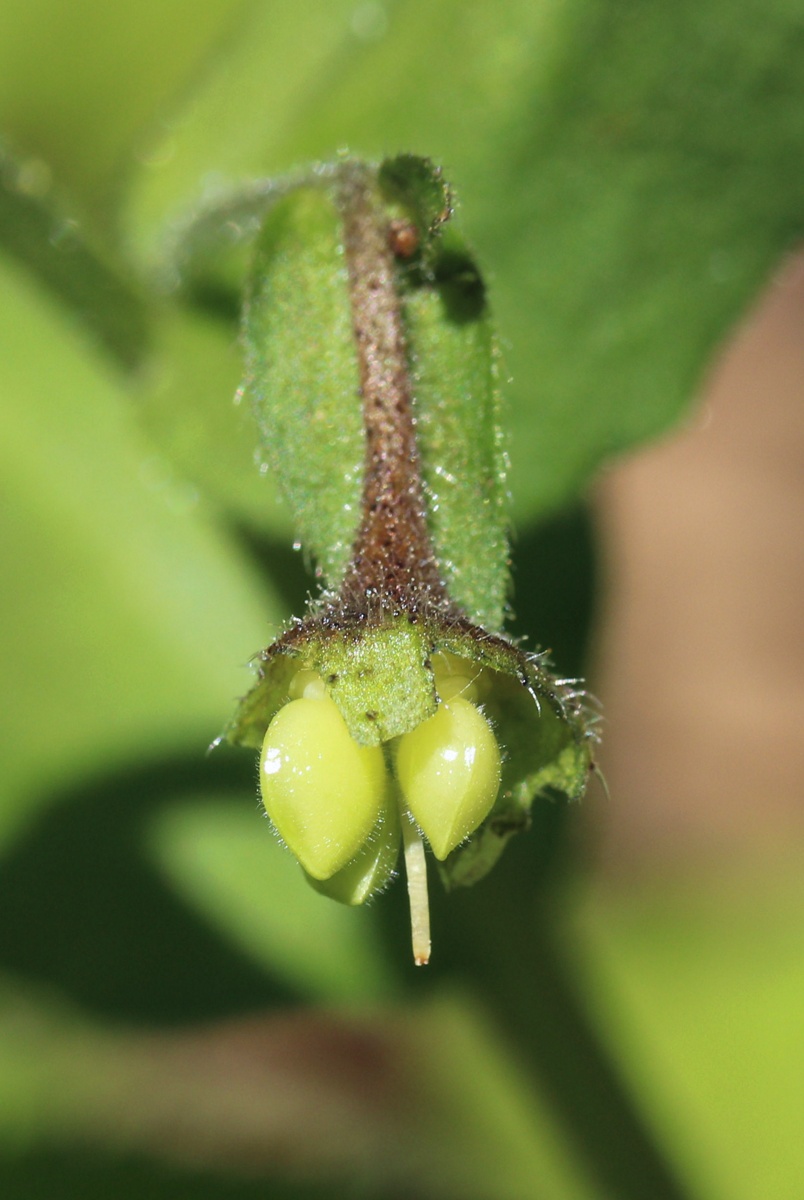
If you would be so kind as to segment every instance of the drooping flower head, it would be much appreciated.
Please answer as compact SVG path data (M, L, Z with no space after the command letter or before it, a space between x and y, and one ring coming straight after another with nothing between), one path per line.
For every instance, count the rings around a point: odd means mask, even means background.
M531 802L546 788L579 797L591 765L592 730L579 691L550 674L544 656L527 654L502 633L508 578L503 450L497 411L496 354L482 281L463 240L446 224L453 206L440 172L424 160L406 156L375 167L347 159L273 196L257 240L244 325L248 391L258 416L269 464L282 485L326 586L307 614L257 657L258 683L242 702L226 736L260 751L260 789L267 813L315 888L345 903L360 904L389 883L403 847L411 899L415 959L422 963L430 956L424 845L429 846L448 885L473 883L490 869L511 834L527 826ZM309 444L309 455L286 453Z

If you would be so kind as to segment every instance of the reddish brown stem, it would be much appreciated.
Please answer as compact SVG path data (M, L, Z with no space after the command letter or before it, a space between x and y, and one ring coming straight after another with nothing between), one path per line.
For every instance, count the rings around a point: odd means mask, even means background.
M416 613L425 608L449 608L449 600L438 567L426 519L426 509L416 437L408 359L390 235L390 219L379 202L371 174L364 168L351 164L343 169L340 203L344 224L344 238L366 439L366 453L361 522L339 597L339 606L350 611L380 608L384 611Z

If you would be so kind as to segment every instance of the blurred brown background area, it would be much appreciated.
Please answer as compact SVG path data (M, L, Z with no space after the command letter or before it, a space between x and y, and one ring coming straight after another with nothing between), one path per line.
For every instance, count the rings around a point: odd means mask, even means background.
M610 802L593 805L600 832L599 856L605 874L620 876L735 859L745 853L804 848L804 252L786 263L724 350L686 426L661 443L617 465L602 479L595 496L604 557L604 613L592 685L604 706L602 764L611 792Z

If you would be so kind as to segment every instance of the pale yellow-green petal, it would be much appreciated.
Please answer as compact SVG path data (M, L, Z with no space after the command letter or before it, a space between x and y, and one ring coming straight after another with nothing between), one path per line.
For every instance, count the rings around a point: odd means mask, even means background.
M481 823L493 805L500 784L500 754L496 739L487 720L473 704L459 695L449 702L441 705L435 715L400 739L396 759L396 771L400 786L410 811L426 836L436 857L443 859Z
M379 822L354 859L326 880L318 880L308 874L307 879L317 891L344 904L354 906L362 904L387 886L393 878L400 853L401 836L398 805L393 790L389 786L387 802Z
M327 879L350 862L356 855L380 818L387 783L384 759L379 747L362 747L352 739L334 702L330 698L316 699L302 698L289 702L273 718L265 736L260 761L260 787L264 805L277 830L307 872L317 879Z

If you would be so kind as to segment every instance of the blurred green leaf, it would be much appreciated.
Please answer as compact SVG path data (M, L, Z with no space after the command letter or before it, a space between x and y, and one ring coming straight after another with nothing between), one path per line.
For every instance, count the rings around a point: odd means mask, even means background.
M7 701L2 737L2 826L22 815L35 793L127 755L149 754L192 737L201 753L221 725L233 698L246 684L245 664L281 614L272 596L203 514L195 492L177 478L137 431L129 403L107 369L48 298L18 269L3 263L4 318L0 325L0 378L4 434L0 451L2 553L6 583L2 593L2 688Z
M256 845L260 842L252 764L221 752L206 758L192 739L182 753L123 765L49 794L47 809L29 813L26 827L4 851L0 881L0 968L48 988L103 1019L138 1027L204 1021L269 1006L287 1006L305 997L243 951L217 924L184 895L154 860L150 831L160 812L190 798L209 795L253 816ZM253 911L255 922L261 918L262 906Z
M256 532L269 533L289 546L294 532L291 515L279 498L276 480L258 465L258 429L251 405L241 402L240 384L243 372L242 351L235 328L202 311L185 309L164 303L158 311L151 357L135 381L136 413L150 441L177 474L195 487L211 504L223 510L230 518Z
M804 889L801 856L788 852L759 853L705 873L676 874L626 889L598 888L585 896L577 921L582 935L583 984L594 1005L597 1023L616 1050L638 1104L657 1131L675 1146L679 1164L698 1195L716 1200L753 1200L757 1196L796 1196L801 1180L801 1064L804 1048L801 1000L804 984L801 937L804 926Z
M143 298L124 278L120 267L105 260L103 253L88 243L79 224L60 209L51 193L50 172L42 162L15 160L0 142L0 243L6 253L18 259L55 293L72 315L85 323L87 327L124 367L133 368L141 359L146 340L146 323Z
M389 970L370 910L356 913L321 896L303 884L299 864L279 842L265 820L259 818L256 799L251 811L207 802L183 805L160 814L150 834L151 847L167 875L200 912L257 960L301 992L317 999L350 1000L374 998L393 991L393 973Z
M375 1194L484 1200L492 1194L500 1200L581 1198L592 1196L548 1117L526 1088L473 1007L456 997L420 1006L415 1016L381 1013L260 1016L182 1031L162 1030L146 1034L90 1024L82 1015L53 1000L25 992L6 979L0 999L0 1142L21 1147L57 1147L68 1140L129 1156L133 1152L166 1160L271 1179L280 1149L283 1175L303 1180L335 1179L347 1194L358 1179Z
M37 157L52 167L83 208L108 227L111 201L144 123L154 120L159 108L196 75L211 45L220 40L244 5L242 0L206 0L202 6L187 0L145 0L132 7L110 6L102 0L76 0L67 7L55 0L6 0L0 8L0 124L25 156Z
M300 0L292 8L269 1L250 5L228 41L220 41L206 73L192 93L182 97L170 121L170 137L154 129L141 167L131 173L126 210L130 209L127 232L148 263L158 265L159 253L153 253L168 220L186 221L188 204L196 208L214 200L234 182L241 184L303 164L308 160L293 153L283 161L267 158L262 148L282 137L285 129L299 121L317 123L324 114L318 104L318 83L335 84L338 73L347 68L352 50L362 47L349 24L355 12L354 0ZM321 157L329 161L341 143L330 143Z
M795 166L804 150L804 42L797 8L786 0L632 5L575 0L571 5L507 0L490 7L484 0L403 0L358 19L355 9L310 2L275 33L275 6L257 6L203 88L183 107L170 161L141 172L127 216L135 243L146 256L155 254L161 229L191 202L202 178L211 192L223 181L283 172L300 161L330 157L334 146L380 157L393 145L431 154L446 165L466 205L466 232L493 273L494 303L510 375L511 486L518 518L531 518L569 496L604 458L658 432L679 416L720 340L804 225L804 184ZM256 111L266 119L244 122L241 113Z

